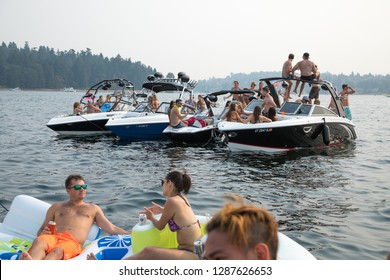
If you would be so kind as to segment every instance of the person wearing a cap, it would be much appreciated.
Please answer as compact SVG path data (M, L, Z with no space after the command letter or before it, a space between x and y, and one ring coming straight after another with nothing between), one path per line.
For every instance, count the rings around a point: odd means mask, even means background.
M309 96L303 96L302 101L302 103L310 103L310 101L308 97Z
M183 115L180 113L180 109L182 105L182 101L181 99L177 99L174 107L170 112L169 118L170 120L170 125L174 128L180 128L186 126L188 126L187 125L184 119L187 117L188 113L187 113Z
M316 76L316 74L317 70L316 65L313 61L309 60L309 53L305 52L303 55L303 60L299 61L292 69L292 75L293 77L296 70L300 70L301 75L300 79L302 82L300 89L299 95L297 96L301 96L302 93L305 85L305 81L312 81ZM299 84L298 80L295 86L294 93L297 93L297 89Z

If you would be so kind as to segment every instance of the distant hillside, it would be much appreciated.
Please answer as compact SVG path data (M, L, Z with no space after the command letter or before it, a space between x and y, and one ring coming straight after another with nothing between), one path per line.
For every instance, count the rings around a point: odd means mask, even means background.
M136 88L140 90L148 75L154 74L157 70L140 62L132 62L130 58L122 58L119 54L115 57L109 58L102 55L93 55L89 48L80 52L71 49L67 51L56 51L52 48L42 46L30 49L27 41L23 48L18 48L14 42L7 45L3 42L0 48L0 88L45 89L61 89L65 87L71 87L79 89L85 89L98 82L105 79L124 78L134 83ZM348 75L336 75L326 72L321 74L322 79L328 80L339 90L344 83L352 85L360 93L390 93L390 75L377 75L369 74L363 75L352 73ZM249 88L252 81L258 82L260 78L281 76L280 72L269 72L262 71L249 73L232 73L224 78L212 78L205 80L200 80L196 88L196 92L209 92L231 88L234 80L239 80L241 88ZM170 77L174 76L173 72L168 74Z
M92 55L90 48L80 52L76 52L72 49L68 51L59 51L55 52L52 48L42 46L38 48L30 48L27 42L23 48L18 48L15 43L9 43L8 46L3 42L0 48L0 87L11 88L19 87L23 89L60 89L66 87L85 89L100 81L105 79L122 78L126 79L134 83L136 88L140 89L147 76L156 72L156 70L139 62L132 62L131 59L125 59L118 55L114 58L108 58L101 55Z

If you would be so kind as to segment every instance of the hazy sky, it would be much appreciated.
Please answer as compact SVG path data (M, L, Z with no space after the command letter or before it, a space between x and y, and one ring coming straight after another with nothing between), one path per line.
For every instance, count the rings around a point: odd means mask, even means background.
M156 68L164 74L184 71L193 79L203 79L211 77L225 77L231 73L265 71L279 71L290 52L295 54L294 64L300 60L304 52L309 52L312 60L316 62L321 72L341 73L348 74L352 72L363 74L389 74L390 28L389 20L390 0L359 0L355 1L333 0L267 0L223 0L89 0L0 0L0 42L14 42L21 48L27 40L30 47L47 46L56 50L66 50L73 49L78 52L90 47L92 53L112 57L118 54L133 61L140 61L144 64Z

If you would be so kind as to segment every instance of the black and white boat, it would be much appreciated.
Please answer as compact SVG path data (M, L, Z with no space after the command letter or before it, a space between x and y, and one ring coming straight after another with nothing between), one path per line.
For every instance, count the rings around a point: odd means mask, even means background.
M353 141L356 137L355 126L352 121L347 119L345 112L339 97L330 83L326 81L312 81L308 84L319 84L323 92L329 93L330 98L335 104L335 112L325 107L317 105L298 102L284 102L277 111L278 121L267 123L248 124L233 122L222 121L218 123L218 129L222 134L221 138L226 142L231 151L258 151L264 153L280 153L292 150L312 148L321 148L339 145ZM268 78L259 80L265 82L269 88L272 96L276 96L275 81L284 81L284 78Z
M85 106L85 112L78 115L70 114L57 116L49 120L46 126L63 136L86 136L107 134L111 134L111 131L104 126L110 118L117 117L124 115L130 110L134 109L137 104L137 100L138 96L135 91L132 83L124 79L113 79L111 80L104 80L92 86L82 97L80 101L80 104ZM105 98L109 89L112 102L105 102L100 109L103 112L93 113L86 113L87 102L91 101L94 102L96 97L103 95Z
M201 112L195 112L194 120L189 119L188 121L191 121L188 126L183 127L179 128L174 128L171 126L166 127L163 132L164 136L168 137L175 142L187 144L192 145L197 145L204 146L215 141L219 141L218 132L217 133L218 124L221 120L221 117L225 115L227 108L224 108L220 113L215 113L211 104L215 104L218 100L218 96L229 94L246 94L255 95L256 93L252 91L248 90L220 90L222 91L215 92L208 94L204 97L208 111L207 115Z

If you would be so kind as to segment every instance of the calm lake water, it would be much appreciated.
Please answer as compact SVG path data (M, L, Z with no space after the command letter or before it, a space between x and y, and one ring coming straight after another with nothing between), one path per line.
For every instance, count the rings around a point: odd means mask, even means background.
M354 259L365 260L385 258L390 248L390 159L389 130L390 98L383 95L351 95L351 107L358 138L354 144L343 148L329 149L318 152L308 151L291 153L281 156L271 156L232 154L227 148L216 145L207 147L195 147L177 146L168 141L130 142L119 141L112 137L99 137L91 139L80 139L62 138L45 126L51 117L71 112L73 102L79 100L82 93L22 91L18 92L0 91L0 101L3 105L0 116L1 157L0 162L0 203L8 209L15 195L27 194L51 203L67 199L63 183L70 173L81 173L89 186L87 200L99 204L110 220L119 226L130 230L137 221L138 212L152 200L163 204L164 198L161 193L160 180L170 170L185 170L193 177L193 186L190 191L189 198L197 214L215 213L225 202L224 195L233 193L240 195L256 205L265 207L275 214L280 226L280 230L312 252L319 259L335 260ZM0 206L0 222L8 212Z

